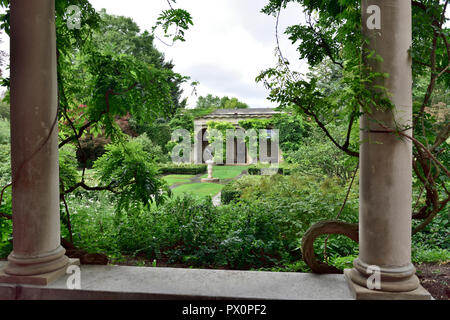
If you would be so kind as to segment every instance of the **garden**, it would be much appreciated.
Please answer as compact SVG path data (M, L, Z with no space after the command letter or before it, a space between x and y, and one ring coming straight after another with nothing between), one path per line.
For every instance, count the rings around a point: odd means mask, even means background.
M216 183L201 182L208 176L206 164L174 163L170 155L179 142L171 137L176 128L187 130L194 141L194 120L220 109L238 109L252 107L235 97L201 96L195 108L187 108L181 85L196 85L195 81L174 71L174 62L165 60L164 53L156 49L154 36L146 31L142 32L133 19L95 11L87 0L69 1L83 7L83 27L75 32L68 29L64 21L64 7L56 7L58 43L60 211L62 241L88 254L102 255L103 263L153 267L175 267L288 272L312 272L302 253L302 238L313 225L323 220L337 220L350 224L358 224L359 192L360 101L372 103L376 98L363 88L367 81L360 73L359 35L343 36L350 28L360 30L360 12L352 1L339 1L341 8L324 7L313 1L301 1L310 15L318 14L314 28L291 26L287 31L300 54L310 65L307 81L290 76L282 57L278 66L261 72L257 79L268 89L269 99L279 105L279 113L266 120L245 120L238 123L244 129L278 128L283 160L275 174L264 175L265 163L242 165L213 165L213 177L220 180ZM418 1L433 7L428 12L414 8L413 17L417 23L414 32L413 59L426 56L428 46L435 45L434 57L414 64L414 137L420 144L414 143L412 259L420 275L447 274L434 280L441 288L449 287L450 236L449 181L446 171L450 164L449 135L450 75L444 41L433 39L433 30L429 23L430 15L445 10L441 2ZM10 103L8 91L0 104L0 259L5 259L12 250L12 214L10 142ZM352 266L353 260L358 257L358 243L343 235L319 235L313 244L316 258L341 271ZM192 23L189 12L173 8L161 15L156 26L163 29L175 21L179 31L187 30ZM263 12L270 15L282 10L281 2L269 0ZM230 129L228 123L208 123L208 129ZM322 49L311 39L317 36L317 30L323 31ZM184 33L178 33L173 41L183 39ZM448 37L448 30L441 25L441 32ZM331 25L336 27L336 35L332 36ZM432 72L426 67L434 63Z

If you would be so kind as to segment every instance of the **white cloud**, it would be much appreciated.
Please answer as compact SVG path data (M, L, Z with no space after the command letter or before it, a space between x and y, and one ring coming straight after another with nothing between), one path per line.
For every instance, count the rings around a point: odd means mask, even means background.
M274 66L276 62L274 51L276 45L275 32L275 18L259 12L269 0L178 0L175 6L185 9L193 15L194 25L186 34L186 42L176 42L174 46L170 47L155 39L155 44L160 51L164 52L167 60L173 60L175 67L175 71L180 73L200 82L197 91L199 95L209 94L234 96L254 107L276 107L267 100L268 93L261 84L255 83L255 78L263 69ZM150 31L161 11L169 8L166 0L129 0L125 2L120 0L89 0L96 10L105 8L109 14L120 15L131 17L140 27L142 31L146 30ZM285 57L289 59L293 68L300 71L306 71L307 66L306 62L299 61L295 48L286 37L282 34L287 26L299 23L303 16L301 7L297 5L290 5L281 15L279 32L281 37L281 46ZM192 88L185 86L185 94L189 99L189 107L195 106L196 96L191 96ZM9 44L3 43L0 48L9 52ZM7 42L6 36L2 34L2 39Z
M269 94L263 87L261 83L255 83L255 78L263 69L274 66L276 62L274 51L276 45L275 32L276 18L259 13L268 0L178 0L176 6L187 10L193 15L194 25L187 33L185 43L178 42L172 47L167 47L156 39L155 44L159 50L163 51L168 60L173 60L176 71L193 79L200 82L197 91L199 95L209 94L235 96L254 107L276 107L265 99ZM129 16L133 18L142 30L150 30L160 12L168 7L167 2L163 0L144 1L140 0L128 0L125 7L123 1L99 0L90 0L96 9L106 8L108 13L112 14ZM297 5L292 5L282 13L280 22L281 44L285 56L292 62L292 66L298 70L306 71L306 63L298 61L298 55L288 39L281 33L289 25L299 23L303 17L301 7ZM190 107L195 106L196 97L191 95L192 89L186 85L184 93L188 96Z

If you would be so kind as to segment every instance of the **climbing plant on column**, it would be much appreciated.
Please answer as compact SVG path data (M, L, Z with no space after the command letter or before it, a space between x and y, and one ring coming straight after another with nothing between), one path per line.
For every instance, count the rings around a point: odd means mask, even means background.
M390 75L371 72L367 72L362 61L361 50L364 40L361 34L361 0L351 0L327 1L322 0L269 0L262 12L276 17L277 33L281 12L294 2L303 5L305 21L289 27L284 31L296 47L300 59L305 59L313 69L317 67L325 67L334 69L333 75L339 75L333 79L325 78L323 72L312 72L307 77L292 69L281 48L277 47L278 65L263 71L256 79L261 82L271 91L269 98L284 108L293 105L299 113L313 120L337 148L350 157L359 157L358 141L353 138L362 111L366 112L367 106L375 105L381 108L391 108L390 102L368 90L367 85L380 77L386 77ZM410 53L413 63L413 136L409 136L403 132L403 128L384 128L390 132L413 142L413 163L415 187L417 197L414 202L413 219L419 221L414 223L413 234L423 230L439 212L445 210L450 198L449 187L449 141L450 133L448 105L449 101L448 89L450 85L450 34L446 14L449 0L420 0L412 1L413 37ZM322 223L319 229L306 236L313 237L323 233L342 233L342 227L334 224L327 225ZM329 129L329 123L347 126L345 136L334 136ZM346 229L347 235L356 239L354 225ZM383 59L376 55L368 56L372 59ZM328 271L320 268L316 272Z

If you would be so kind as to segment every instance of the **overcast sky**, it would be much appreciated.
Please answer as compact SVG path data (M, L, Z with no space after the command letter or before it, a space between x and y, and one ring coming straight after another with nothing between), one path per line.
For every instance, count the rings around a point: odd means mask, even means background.
M259 12L269 0L178 0L175 7L185 9L193 15L194 25L186 34L186 42L176 42L172 48L155 39L155 46L165 54L167 60L173 60L176 72L200 82L197 91L198 95L205 95L209 93L220 96L226 95L236 97L254 107L277 107L267 100L268 92L261 83L256 84L255 79L261 70L276 65L276 59L274 54L276 45L275 30L276 18ZM120 15L131 17L139 26L142 31L146 30L150 31L161 11L169 8L166 0L89 0L96 10L105 8L109 14ZM299 5L291 5L281 14L280 23L281 46L285 57L289 59L294 69L306 72L307 64L299 60L294 47L283 33L286 27L304 21L304 15ZM192 93L192 88L185 86L184 96L188 98L189 107L194 107L197 99ZM2 38L4 42L0 47L9 52L8 40L3 33Z

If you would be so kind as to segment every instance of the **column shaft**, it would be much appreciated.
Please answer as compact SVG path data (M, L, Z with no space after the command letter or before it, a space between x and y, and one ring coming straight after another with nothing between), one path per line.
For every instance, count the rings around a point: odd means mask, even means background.
M55 15L54 0L13 0L11 4L11 155L13 186L13 251L8 258L9 262L5 274L20 276L40 275L60 269L67 265L69 259L64 255L65 251L60 245L59 182L58 148L56 48Z
M395 107L394 110L381 110L373 107L371 112L365 113L361 119L360 176L360 196L359 229L360 249L359 258L355 260L350 276L351 280L366 288L368 279L373 271L368 270L368 266L378 266L381 272L381 291L399 292L415 290L419 284L414 267L411 263L411 224L412 182L412 142L407 139L401 139L396 135L379 131L386 131L386 127L403 129L412 126L412 83L411 60L408 51L411 45L412 34L411 25L411 1L383 0L362 0L363 36L369 41L363 48L364 65L372 72L380 72L389 74L387 78L379 77L372 83L386 88L387 93L383 96L389 99ZM376 59L368 53L372 52L382 57L382 59ZM374 94L383 92L372 87ZM409 128L405 133L412 134Z

